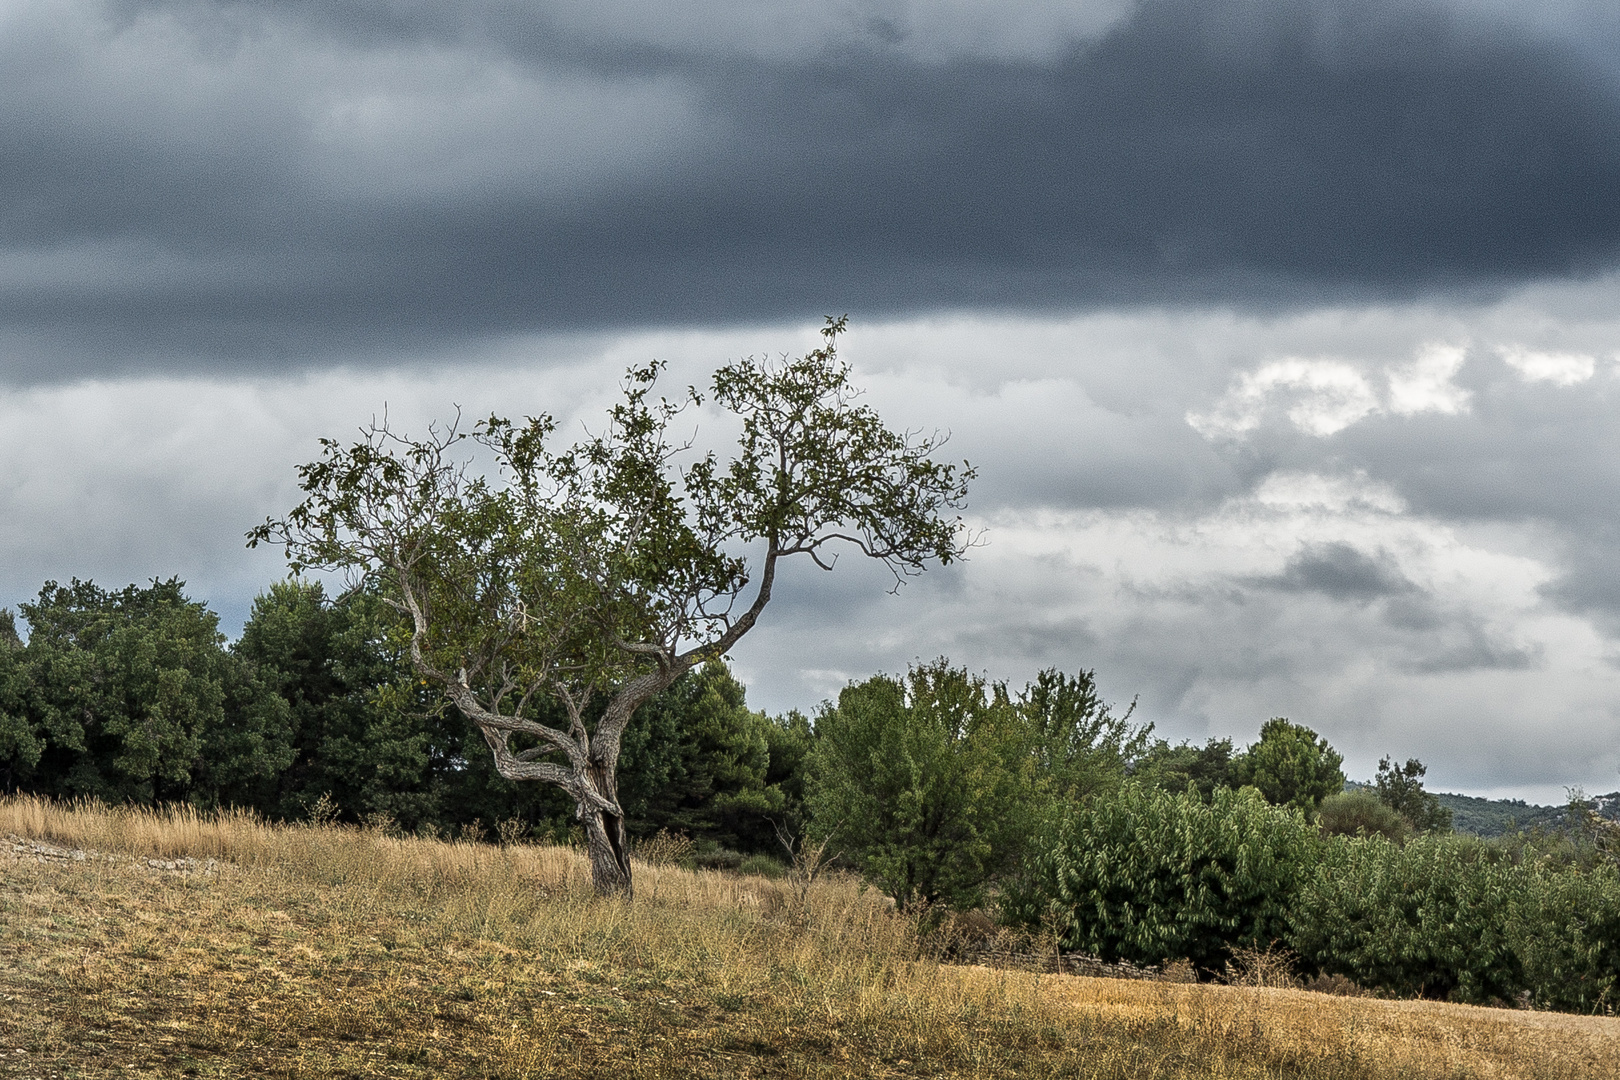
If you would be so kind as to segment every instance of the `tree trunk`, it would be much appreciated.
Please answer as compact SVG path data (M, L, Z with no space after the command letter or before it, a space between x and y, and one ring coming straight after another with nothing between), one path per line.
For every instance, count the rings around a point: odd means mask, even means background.
M600 896L622 896L626 899L633 899L633 886L626 831L622 816L603 810L594 803L581 801L577 805L577 815L585 829L595 891ZM595 764L591 770L591 778L598 793L617 806L616 779L610 770Z

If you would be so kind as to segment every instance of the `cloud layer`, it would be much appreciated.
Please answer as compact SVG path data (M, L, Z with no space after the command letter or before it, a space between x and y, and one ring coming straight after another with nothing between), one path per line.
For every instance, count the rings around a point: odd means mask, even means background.
M1105 690L1171 737L1252 736L1271 714L1310 724L1346 752L1353 775L1370 775L1381 754L1422 757L1439 786L1556 799L1568 783L1609 791L1619 762L1620 599L1611 569L1619 555L1609 510L1620 498L1611 417L1620 397L1620 367L1599 344L1620 339L1620 321L1560 322L1552 335L1535 314L1555 306L1546 296L1517 298L1486 309L1362 308L1253 319L1221 311L1109 313L1054 319L963 316L856 326L846 349L878 410L896 424L951 431L949 450L981 465L971 510L987 541L963 566L931 573L892 596L883 573L845 558L834 575L799 566L785 576L768 617L735 658L757 706L810 709L850 679L942 654L1016 683L1047 666L1096 668ZM244 529L295 501L293 465L314 455L316 438L351 431L386 404L392 420L413 431L452 410L554 411L570 432L600 413L626 364L666 356L673 384L696 382L726 357L813 345L812 324L513 341L483 354L383 371L364 366L287 378L150 377L43 387L0 395L0 457L17 465L0 489L0 604L27 598L46 577L89 576L110 584L178 573L238 626L253 595L282 572L275 553L241 548ZM1573 386L1531 376L1510 361L1514 349L1593 357L1594 374ZM1362 385L1369 408L1323 413L1313 393ZM1230 414L1233 396L1256 405L1251 424L1200 429L1190 418ZM1263 372L1312 370L1327 363L1336 380L1257 378Z
M810 707L850 679L942 653L1015 682L1048 665L1097 668L1105 689L1174 737L1251 736L1266 717L1284 713L1325 733L1365 776L1383 753L1423 757L1437 786L1556 797L1566 782L1609 791L1620 756L1615 680L1620 669L1620 448L1614 437L1620 378L1620 16L1612 3L1487 0L923 0L471 1L0 0L0 605L74 574L112 584L180 573L235 626L280 564L240 534L295 500L293 466L381 409L416 430L455 408L595 416L626 365L665 356L681 384L740 354L808 347L824 313L856 316L847 351L885 417L953 434L950 449L982 466L972 509L990 542L970 562L888 596L884 579L846 561L830 576L800 567L736 662L761 706Z
M670 5L649 3L240 3L10 0L0 21L0 349L14 381L141 367L311 365L334 357L543 331L813 317L834 309L869 317L968 306L1021 310L1213 301L1272 306L1465 293L1610 266L1620 237L1620 137L1615 26L1595 4L1550 8L1531 22L1509 5L1411 0L1109 0L1005 6L979 0Z

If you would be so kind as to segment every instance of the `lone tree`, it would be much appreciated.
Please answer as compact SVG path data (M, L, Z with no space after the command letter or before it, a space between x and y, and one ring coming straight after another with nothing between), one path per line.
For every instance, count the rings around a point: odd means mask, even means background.
M959 516L974 469L933 460L943 438L891 430L858 397L835 347L846 322L828 319L823 346L798 359L737 361L712 376L712 400L742 421L736 452L727 462L670 440L670 426L687 406L703 403L695 388L679 403L652 396L661 363L630 370L603 432L558 452L548 446L556 425L547 415L517 423L493 415L465 433L454 423L417 442L374 421L351 446L323 439L321 458L298 469L305 499L281 520L269 520L249 533L249 547L266 541L283 546L292 570L329 569L370 584L401 615L412 664L483 734L501 776L557 784L573 798L586 835L597 892L630 896L633 884L615 775L622 734L634 711L694 666L727 653L754 625L771 599L779 561L799 554L830 571L841 545L886 564L898 584L933 561L945 564L963 555L970 539ZM480 449L493 457L493 470L467 455Z

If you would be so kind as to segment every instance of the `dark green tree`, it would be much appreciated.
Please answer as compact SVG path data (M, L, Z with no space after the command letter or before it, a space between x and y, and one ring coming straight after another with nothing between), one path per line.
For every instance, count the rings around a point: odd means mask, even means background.
M1341 768L1343 757L1312 730L1282 718L1274 718L1263 724L1259 740L1233 759L1230 777L1236 786L1255 786L1272 805L1295 806L1313 820L1324 799L1343 790L1345 778Z
M640 709L625 731L620 767L621 800L638 836L647 836L664 829L688 835L699 841L748 852L771 852L777 845L772 823L793 816L802 800L802 761L805 750L791 736L791 729L746 708L744 688L721 661L711 661L683 677Z
M879 675L841 691L837 704L818 715L808 803L817 829L834 837L833 844L905 910L934 905L973 906L995 875L1016 865L1029 834L1034 813L1030 729L1004 690L941 660L913 668L904 678Z
M691 458L666 436L683 406L652 397L659 364L632 371L602 433L559 453L548 446L555 425L545 416L518 425L494 416L466 434L438 429L420 442L375 425L353 446L325 440L323 458L299 469L306 498L285 517L252 530L250 541L282 543L293 568L319 567L361 575L411 624L410 653L416 672L478 729L502 777L555 784L571 797L588 843L597 890L628 894L632 883L617 773L623 735L633 714L688 671L728 652L751 630L771 600L780 561L802 554L828 570L840 545L885 563L897 579L961 555L968 540L958 517L972 471L933 460L939 440L891 430L858 398L834 345L844 322L829 320L824 347L792 361L738 361L714 373L712 400L740 421L738 452L726 463L712 455ZM481 446L494 460L480 468L457 455ZM751 566L741 554L750 544L758 557Z
M1173 745L1165 740L1156 740L1133 760L1130 771L1131 778L1145 786L1172 793L1184 792L1190 784L1207 803L1218 788L1235 786L1232 779L1233 745L1230 738L1210 738L1202 748L1186 741Z
M516 817L544 833L564 832L573 808L548 789L512 784L495 771L479 735L446 709L443 698L417 676L408 655L409 631L396 612L369 589L356 589L334 600L318 582L288 579L259 596L232 653L245 660L289 703L295 756L290 766L260 785L241 789L241 798L275 819L301 819L316 801L327 796L343 821L391 819L406 830L438 829L453 833L477 821L487 826Z
M226 798L240 785L257 783L285 767L291 757L287 706L251 670L224 650L216 614L184 595L182 581L171 579L109 593L90 582L46 583L37 600L20 606L30 630L27 645L12 654L25 670L29 727L41 747L28 785L34 790L61 797L94 797L113 802L192 801L210 805Z
M1426 767L1417 759L1408 759L1404 765L1396 765L1389 756L1381 759L1374 786L1378 799L1399 814L1414 831L1422 833L1450 831L1452 815L1434 795L1425 791L1422 778L1426 773Z
M433 714L438 703L422 694L405 657L396 614L368 591L358 590L334 604L320 583L288 579L259 596L232 652L252 665L289 705L294 756L289 766L248 794L257 807L272 817L297 820L322 796L328 796L344 819L354 821L384 813L409 828L441 820L441 792L434 780L456 748L451 735Z
M0 608L0 792L13 792L32 776L45 747L45 743L32 717L29 702L31 691L30 674L23 657L23 645L17 632L13 612Z

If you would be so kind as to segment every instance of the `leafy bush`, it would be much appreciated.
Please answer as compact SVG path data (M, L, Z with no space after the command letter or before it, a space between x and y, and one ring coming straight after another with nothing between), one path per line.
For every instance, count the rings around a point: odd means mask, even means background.
M1522 968L1505 932L1511 897L1526 887L1528 871L1494 855L1486 846L1458 837L1423 836L1401 846L1379 835L1363 838L1330 837L1322 861L1301 885L1293 905L1289 943L1306 963L1325 972L1344 975L1362 985L1401 994L1476 1003L1512 1000L1523 986Z
M1610 864L1591 871L1539 868L1528 876L1527 886L1509 905L1507 938L1523 969L1524 979L1536 1008L1587 1013L1608 1013L1620 1006L1620 873Z
M1131 782L1111 795L1090 799L1065 823L1055 843L1035 862L1035 896L1021 898L1022 910L1010 913L1026 922L1044 916L1057 922L1065 947L1105 958L1149 965L1184 956L1206 972L1220 971L1235 945L1263 948L1286 934L1288 903L1297 882L1310 873L1321 841L1298 809L1269 806L1257 790L1217 788L1206 804L1194 787L1180 793L1159 792Z
M975 906L996 873L1016 865L1031 829L1033 792L1025 767L1030 759L1029 727L1002 688L941 661L913 668L903 679L881 675L843 689L835 707L826 708L817 720L809 803L818 831L836 836L834 844L903 910Z
M1411 829L1401 815L1369 791L1359 789L1341 792L1324 799L1319 812L1318 823L1323 833L1350 837L1380 835L1396 843L1404 842Z

